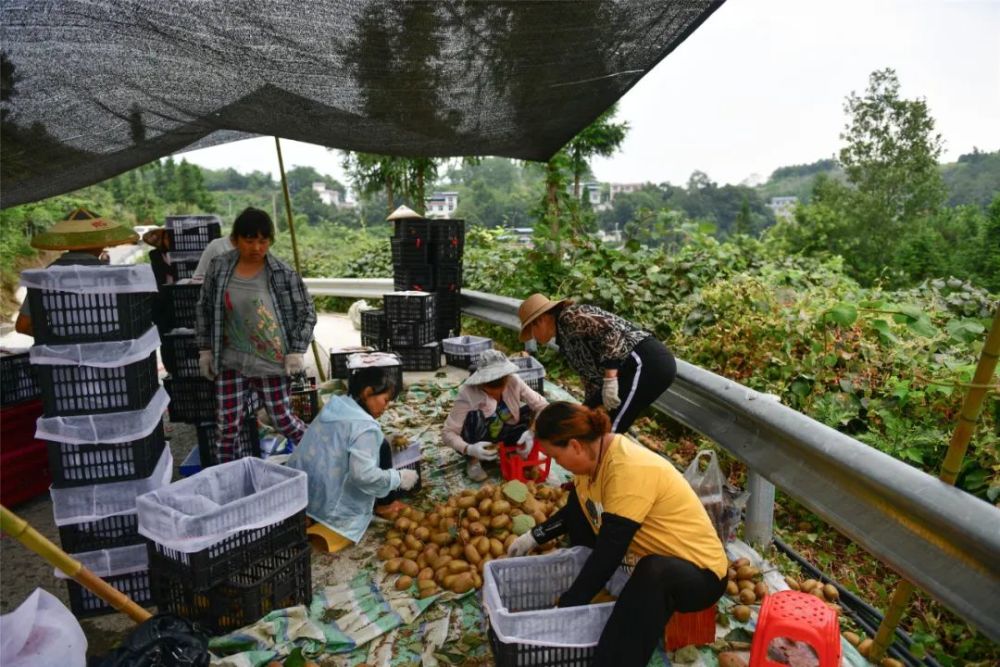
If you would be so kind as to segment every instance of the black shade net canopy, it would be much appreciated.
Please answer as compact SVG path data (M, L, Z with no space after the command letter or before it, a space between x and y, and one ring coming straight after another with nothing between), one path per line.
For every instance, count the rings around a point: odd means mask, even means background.
M0 7L2 34L0 157L0 207L36 200L86 186L172 153L260 135L271 135L342 149L412 157L491 155L544 161L618 99L721 5L721 0L414 1L344 0L5 0Z

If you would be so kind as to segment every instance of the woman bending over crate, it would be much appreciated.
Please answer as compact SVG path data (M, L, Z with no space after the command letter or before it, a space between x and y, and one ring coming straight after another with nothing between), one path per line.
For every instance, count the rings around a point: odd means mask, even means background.
M326 530L313 525L309 531L325 539L328 551L336 551L360 540L372 519L374 505L378 500L393 501L398 490L408 491L418 482L418 472L408 469L396 470L392 468L391 449L377 421L398 393L395 380L384 366L371 366L353 370L348 381L348 396L333 396L309 427L299 446L288 460L287 465L306 472L308 476L308 497L307 514Z
M541 294L533 294L523 301L519 309L521 341L535 340L543 345L555 340L569 365L581 376L585 390L585 404L589 407L603 406L611 416L613 433L625 433L641 412L660 396L672 383L676 374L676 362L670 351L650 333L618 316L591 305L575 304L571 299L551 300Z
M526 385L517 374L518 368L499 350L486 350L480 355L477 369L464 383L446 420L442 434L443 442L467 457L467 472L472 481L483 481L488 477L480 462L497 460L497 443L518 444L526 457L533 445L533 437L529 429L533 416L547 404L546 399Z
M274 225L266 212L248 207L235 220L231 235L235 249L212 260L201 290L197 310L197 340L201 373L207 379L214 380L217 398L218 460L224 462L235 459L235 447L245 414L244 405L248 392L258 392L274 425L293 443L299 443L307 427L290 409L289 377L304 372L304 354L310 342L317 319L312 301L298 273L267 252L274 239Z
M621 565L632 570L596 647L594 665L645 667L664 632L666 624L673 612L694 612L709 608L724 594L728 561L722 544L698 496L668 460L622 436L610 432L610 420L604 409L557 401L543 410L535 420L535 434L543 451L575 475L573 492L565 507L543 524L518 537L509 547L508 556L524 556L538 545L566 533L573 545L590 546L593 550L571 587L558 598L558 607L587 605Z

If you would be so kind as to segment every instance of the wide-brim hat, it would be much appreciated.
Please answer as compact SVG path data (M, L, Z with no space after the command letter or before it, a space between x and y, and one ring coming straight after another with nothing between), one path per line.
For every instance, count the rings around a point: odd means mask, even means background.
M478 358L476 371L465 380L465 384L478 385L489 383L511 374L516 373L519 369L514 363L510 361L504 353L498 350L484 350Z
M539 293L535 293L523 301L519 308L518 315L521 323L520 340L523 342L530 340L532 337L527 328L539 317L552 309L564 304L572 303L572 300L568 298L554 301Z
M105 248L125 244L134 244L140 239L132 229L113 221L102 218L83 208L76 208L65 219L58 222L47 230L32 237L31 245L37 249L65 251Z
M388 221L392 221L406 219L422 219L423 217L418 213L405 205L399 205L387 218Z

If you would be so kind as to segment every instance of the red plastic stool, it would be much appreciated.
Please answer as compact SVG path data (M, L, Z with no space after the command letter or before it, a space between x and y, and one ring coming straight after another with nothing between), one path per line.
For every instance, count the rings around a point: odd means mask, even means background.
M750 667L777 666L781 664L768 659L768 648L772 640L780 637L808 643L815 650L819 660L819 667L840 667L841 645L837 613L815 596L797 591L786 590L766 596L761 607L751 648Z
M700 645L709 644L715 641L716 631L716 617L717 605L713 604L710 608L699 611L686 613L678 612L673 613L665 626L664 643L667 651L673 651L688 645Z
M499 444L500 466L502 477L508 481L516 479L526 483L529 479L525 472L530 468L536 467L535 475L531 480L537 483L542 483L547 479L551 465L551 459L543 455L536 439L528 458L523 459L516 452L517 445L503 443Z

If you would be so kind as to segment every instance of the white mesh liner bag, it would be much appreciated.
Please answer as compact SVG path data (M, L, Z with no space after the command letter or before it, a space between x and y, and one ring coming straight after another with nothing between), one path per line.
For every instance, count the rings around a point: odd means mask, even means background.
M167 216L165 220L165 227L174 230L182 230L206 226L213 223L217 223L221 225L221 220L218 216L212 215L192 215L190 216Z
M547 555L491 560L484 568L483 601L491 627L501 642L558 647L583 648L596 645L614 606L613 602L566 608L555 608L556 599L571 586L591 551L584 546L558 550ZM628 578L622 569L618 569L605 587L613 594L618 594Z
M110 516L136 513L137 496L155 490L168 484L173 471L173 461L169 446L165 447L154 471L148 478L62 489L50 488L55 525L61 526L98 521Z
M147 405L139 410L117 412L93 415L84 415L57 417L42 417L37 420L35 437L42 440L47 440L70 444L117 443L130 442L147 436L160 420L169 403L169 396L162 385Z
M399 358L395 353L377 352L372 353L359 353L350 355L347 360L347 369L355 369L374 366L379 367L397 366L402 364Z
M148 552L145 544L139 544L130 546L79 553L72 555L74 559L80 561L82 565L101 577L107 577L148 570ZM56 567L54 571L56 577L62 579L71 578Z
M196 262L201 258L202 251L183 251L181 252L171 252L165 253L165 258L168 264L183 262Z
M163 547L184 553L195 553L216 544L235 532L264 527L281 521L304 509L307 503L307 476L305 472L288 468L253 457L247 457L208 468L188 478L139 497L137 503L140 533Z
M157 288L151 265L84 265L54 266L44 269L26 270L21 273L20 285L28 288L78 293L135 293L156 292Z
M106 368L116 368L147 359L161 344L157 329L154 325L138 338L130 340L107 342L98 342L74 344L40 345L33 346L30 351L31 364L50 365L79 365Z

